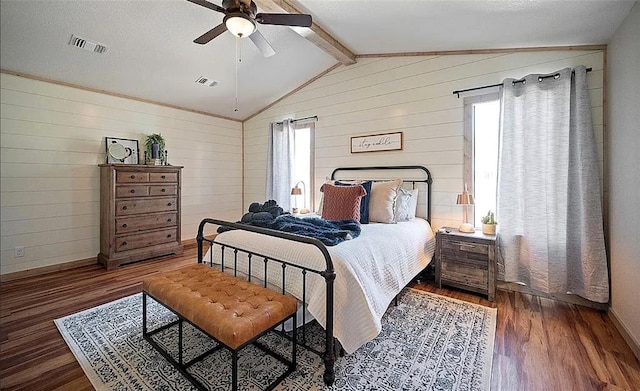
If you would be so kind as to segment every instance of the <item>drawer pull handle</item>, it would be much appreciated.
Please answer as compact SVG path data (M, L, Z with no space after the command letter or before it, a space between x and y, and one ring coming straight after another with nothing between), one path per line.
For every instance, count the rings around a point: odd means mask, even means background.
M164 175L161 176L162 179L166 179L166 176Z
M126 205L122 207L122 210L127 210L127 206Z
M170 222L173 220L170 218L166 220L168 221L166 222Z
M135 175L131 175L130 178L131 179L135 179Z
M164 187L162 190L161 188L161 192L164 192L162 193L166 192L166 190Z
M127 244L126 240L125 242L122 242L122 246L126 246Z
M127 228L127 224L125 223L126 224L122 224L122 228Z
M167 203L167 206L172 206L172 203Z
M167 238L169 238L173 236L171 234L167 234Z
M134 194L136 192L134 191L136 190L132 189L131 188L130 193Z

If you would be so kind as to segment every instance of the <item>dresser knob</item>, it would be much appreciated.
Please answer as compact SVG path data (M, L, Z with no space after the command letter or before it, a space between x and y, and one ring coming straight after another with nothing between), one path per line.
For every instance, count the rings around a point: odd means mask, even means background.
M164 175L161 176L162 179L166 179L166 176Z
M122 210L127 210L127 206L126 205L122 207Z
M135 179L135 175L131 175L130 178L131 179Z
M127 224L126 223L122 225L122 228L127 228Z
M172 206L172 203L168 203L167 206Z
M164 192L162 193L166 192L166 189L162 188L164 189L161 189L161 192Z
M166 222L170 222L173 220L170 218L166 220L168 221Z
M126 240L125 242L122 242L122 246L126 246L127 244Z
M131 188L130 193L134 194L136 192L134 191L136 190L132 189Z
M168 238L172 237L172 235L170 234L168 234L167 237Z

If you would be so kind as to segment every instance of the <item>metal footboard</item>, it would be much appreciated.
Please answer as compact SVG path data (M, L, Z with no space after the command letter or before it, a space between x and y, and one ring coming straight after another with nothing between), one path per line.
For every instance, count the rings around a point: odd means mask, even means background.
M205 263L204 256L204 243L208 243L211 250L214 245L220 246L222 256L220 268L225 272L225 250L230 249L233 253L233 270L236 277L238 253L245 253L248 258L248 269L247 278L251 283L252 275L251 268L252 262L264 262L264 284L266 288L268 281L267 273L268 263L273 262L278 263L282 269L282 293L285 293L286 268L291 268L299 270L302 276L302 301L306 304L306 281L307 273L313 273L323 277L325 282L326 302L325 348L322 353L306 344L306 329L302 328L302 341L298 342L313 352L322 356L325 366L323 378L326 385L332 385L335 379L334 365L336 358L334 331L334 282L336 275L331 257L325 245L317 239L243 224L214 219L206 218L199 225L197 237L198 263ZM288 260L278 259L267 254L256 253L245 249L216 242L204 237L204 229L207 224L222 226L240 230L248 231L283 239L315 246L323 255L325 262L325 269L319 270L296 264ZM303 311L303 326L306 322L306 315Z

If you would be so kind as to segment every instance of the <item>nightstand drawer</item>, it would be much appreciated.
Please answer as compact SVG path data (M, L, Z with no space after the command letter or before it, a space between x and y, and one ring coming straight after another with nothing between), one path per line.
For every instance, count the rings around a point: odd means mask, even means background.
M462 285L486 291L487 287L488 271L485 263L485 268L483 269L470 268L464 265L459 264L443 263L442 266L441 275L442 283L451 282L462 284Z
M457 252L466 253L469 258L481 259L485 259L488 255L489 251L489 246L485 244L447 239L442 239L442 251L453 251ZM472 254L484 255L484 258L475 256Z

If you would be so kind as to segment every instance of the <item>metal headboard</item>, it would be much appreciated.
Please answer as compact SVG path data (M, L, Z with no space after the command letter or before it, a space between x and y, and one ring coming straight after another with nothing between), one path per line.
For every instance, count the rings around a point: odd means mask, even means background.
M424 178L420 179L413 179L415 178L407 179L403 178L403 183L411 183L414 188L416 183L425 183L427 188L426 209L426 220L431 224L431 195L432 177L430 172L426 167L417 165L405 165L403 166L385 166L341 167L334 169L331 175L331 180L337 180L336 174L341 172L360 171L397 171L418 170L424 173ZM389 180L391 178L385 178L383 179L370 179L373 181ZM363 178L350 178L351 179L365 179ZM341 178L345 180L349 178Z

